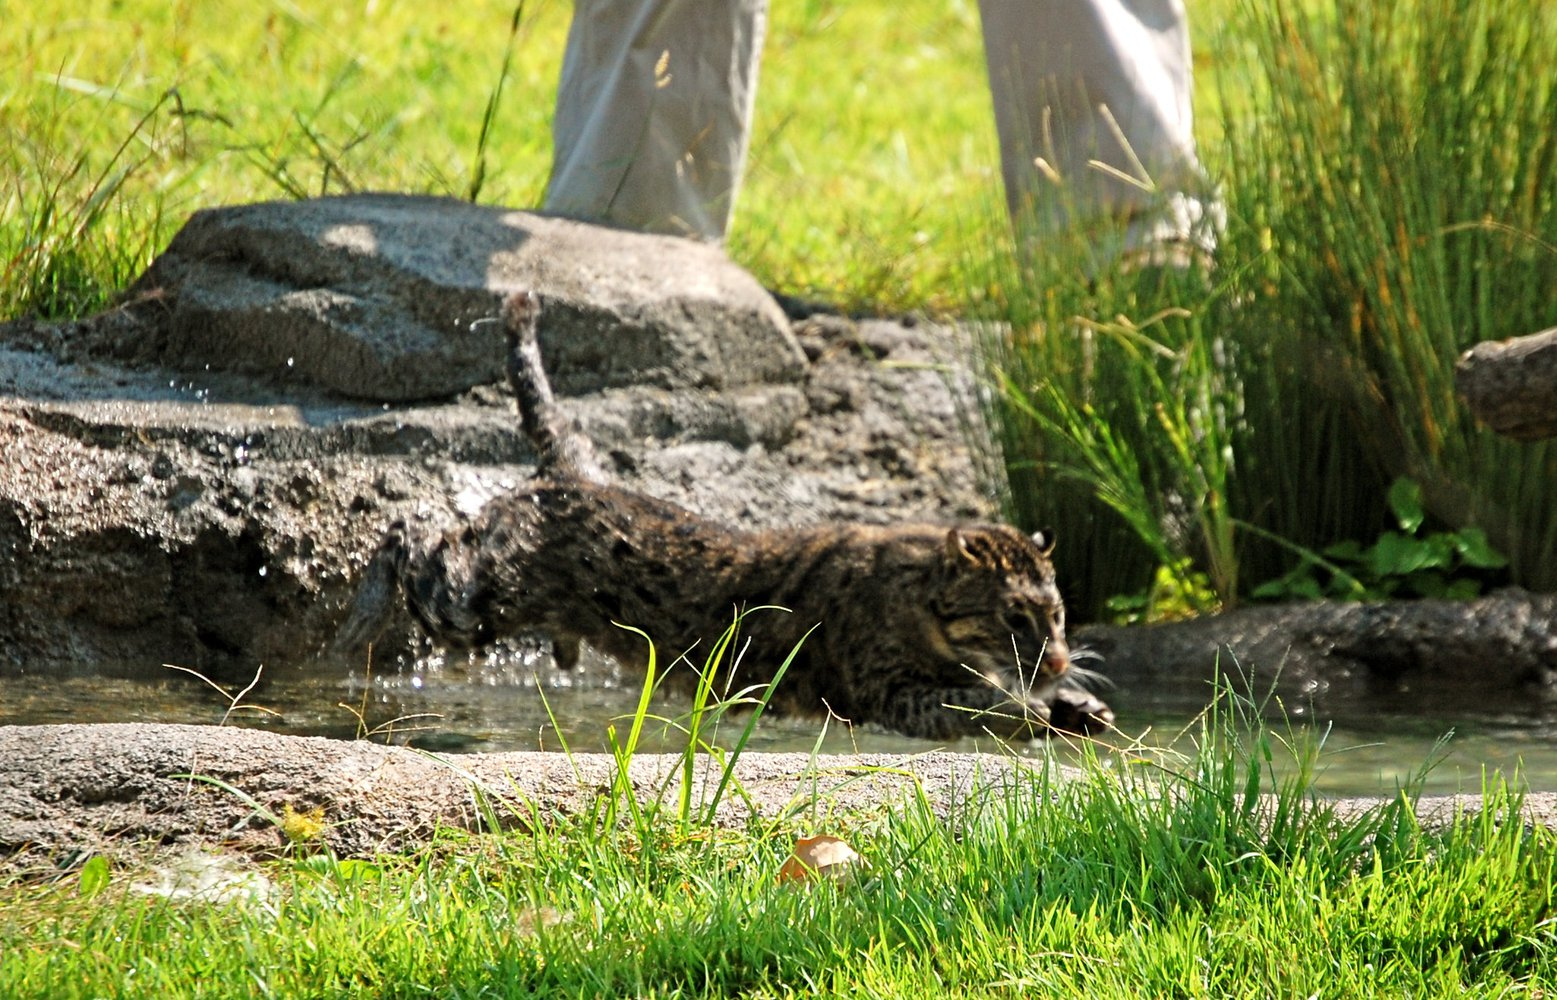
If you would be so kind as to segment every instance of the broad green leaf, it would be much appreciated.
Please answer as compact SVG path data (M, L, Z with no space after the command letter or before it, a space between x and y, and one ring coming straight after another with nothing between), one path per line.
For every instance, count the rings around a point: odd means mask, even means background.
M1381 578L1406 576L1435 564L1433 549L1429 543L1395 532L1385 532L1367 552L1369 568L1374 575Z
M381 866L367 861L347 858L338 862L335 869L342 880L369 881L376 881L382 876L383 870Z
M1345 540L1326 547L1322 552L1326 557L1334 560L1359 561L1364 558L1364 550L1356 540Z
M1388 502L1398 521L1400 528L1407 533L1414 533L1420 526L1424 517L1420 487L1415 481L1402 477L1393 482L1388 493Z
M1456 543L1454 537L1446 533L1438 532L1432 534L1423 540L1429 552L1429 568L1448 570L1455 564L1456 556Z
M1311 574L1295 579L1291 582L1288 597L1309 600L1317 600L1325 596L1319 583Z
M1477 527L1467 527L1460 530L1454 537L1455 546L1462 561L1469 567L1489 569L1501 568L1507 565L1507 559L1492 547L1483 530Z
M96 854L84 864L80 873L78 887L82 897L91 898L103 891L108 885L110 877L110 865L106 857Z

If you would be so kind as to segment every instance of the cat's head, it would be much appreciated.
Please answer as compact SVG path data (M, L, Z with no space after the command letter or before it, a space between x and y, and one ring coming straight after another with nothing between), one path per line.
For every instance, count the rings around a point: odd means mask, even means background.
M1002 524L949 528L944 540L938 586L928 608L934 617L929 639L943 659L961 664L1008 693L1015 705L1039 706L1050 699L1061 678L1072 668L1065 632L1065 612L1051 556L1054 546L1052 533L1043 531L1030 535Z

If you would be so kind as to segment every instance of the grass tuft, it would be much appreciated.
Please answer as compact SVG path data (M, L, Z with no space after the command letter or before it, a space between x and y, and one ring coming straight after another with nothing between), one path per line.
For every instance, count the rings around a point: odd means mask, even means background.
M1096 258L1111 237L1097 228L1046 240L1030 258L969 255L970 296L986 322L981 348L1000 385L987 413L1006 457L1011 512L1023 525L1059 528L1069 596L1083 615L1097 615L1112 595L1140 593L1165 569L1182 593L1203 572L1223 607L1292 570L1298 555L1348 541L1364 547L1393 527L1386 516L1389 485L1402 475L1418 483L1435 529L1484 534L1492 548L1508 555L1511 581L1541 591L1557 587L1557 511L1545 496L1557 466L1557 445L1510 443L1477 426L1454 389L1454 361L1472 343L1536 331L1551 324L1548 290L1557 278L1557 92L1529 67L1557 61L1557 9L1527 11L1461 0L1345 0L1321 11L1302 4L1242 2L1226 30L1245 57L1220 69L1223 142L1207 152L1230 217L1212 270L1165 274Z
M663 815L649 825L600 825L594 812L501 834L453 835L416 856L340 861L319 852L267 864L272 892L216 898L151 896L135 889L137 873L96 867L73 882L0 885L0 985L17 998L345 995L687 995L956 992L983 996L1296 995L1452 995L1550 991L1557 982L1553 911L1557 858L1551 834L1525 826L1520 795L1501 784L1488 784L1469 809L1432 828L1416 820L1414 783L1376 805L1346 811L1310 791L1324 749L1262 727L1253 707L1226 696L1200 720L1198 748L1188 756L1092 755L1076 777L1039 765L985 783L941 814L922 793L886 816L841 829L871 862L862 875L842 883L780 883L790 836L770 825L724 830ZM1287 753L1302 758L1300 767L1275 766Z

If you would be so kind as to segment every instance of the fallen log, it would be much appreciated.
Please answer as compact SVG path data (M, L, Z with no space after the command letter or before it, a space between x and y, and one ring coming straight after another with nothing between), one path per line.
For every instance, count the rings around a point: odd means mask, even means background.
M129 859L169 849L217 846L252 856L273 856L294 849L328 848L339 856L370 858L383 853L414 851L431 842L440 829L532 829L568 815L590 815L602 798L631 794L648 810L677 803L684 759L674 754L637 754L626 766L625 781L612 755L526 752L433 755L403 746L286 735L244 727L129 724L0 726L0 877L11 871L52 871L100 852ZM746 753L732 764L738 793L713 799L723 777L719 759L701 754L692 772L694 809L718 825L741 827L758 815L771 818L797 814L793 807L803 801L808 822L822 822L834 812L878 812L920 795L942 816L981 800L972 792L1001 786L1024 767L1013 755L935 753L910 755L815 755L804 753Z
M682 759L674 755L639 755L630 762L627 782L618 784L610 756L527 753L428 755L403 747L220 727L137 724L0 726L0 876L56 878L101 853L123 871L155 866L186 891L217 899L223 887L208 880L214 851L232 859L226 879L244 889L242 859L327 849L339 857L369 858L423 848L444 828L525 830L591 809L603 795L635 794L646 807L675 801ZM945 818L983 807L1000 788L1045 790L1048 780L1022 783L1023 759L1013 755L938 753L907 755L831 755L746 753L734 764L740 795L726 795L714 810L713 823L739 827L751 821L753 808L768 818L800 815L823 828L847 815L878 815L910 798L920 799ZM1423 822L1436 827L1487 804L1479 795L1421 797L1414 805ZM1557 826L1557 794L1534 793L1522 800L1527 823ZM718 762L704 755L696 761L697 802L704 802L720 781ZM1343 817L1383 804L1382 798L1339 799L1333 806ZM286 817L311 839L297 842Z
M1363 707L1381 698L1394 701L1403 696L1419 711L1442 710L1454 713L1541 701L1557 690L1557 594L1534 594L1512 588L1469 601L1431 599L1366 603L1326 601L1251 606L1190 621L1144 626L1089 625L1074 631L1072 647L1091 650L1101 657L1099 668L1119 689L1121 718L1128 718L1128 692L1191 684L1202 690L1217 673L1238 685L1246 678L1256 691L1274 691L1289 704L1305 703L1322 712Z
M1487 341L1474 346L1461 356L1456 367L1456 385L1476 417L1497 433L1522 441L1529 441L1557 436L1557 327L1536 334L1499 341Z

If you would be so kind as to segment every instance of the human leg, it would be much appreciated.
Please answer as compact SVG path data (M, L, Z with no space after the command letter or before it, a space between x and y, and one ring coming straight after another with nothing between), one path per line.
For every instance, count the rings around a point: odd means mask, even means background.
M1041 240L1044 233L1082 224L1099 215L1127 222L1120 251L1173 241L1192 241L1209 251L1215 243L1216 220L1205 217L1214 211L1195 151L1191 97L1191 65L1184 0L980 0L989 81L994 102L1008 210L1021 238Z
M552 173L544 203L546 211L650 231L721 240L729 222L746 155L768 0L577 0L564 60L553 127L555 148Z

